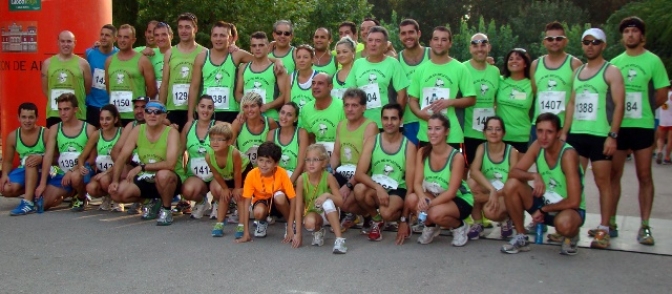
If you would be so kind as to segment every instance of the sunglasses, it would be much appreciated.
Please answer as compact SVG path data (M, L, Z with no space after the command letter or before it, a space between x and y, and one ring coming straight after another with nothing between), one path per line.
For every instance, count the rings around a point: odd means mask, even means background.
M591 44L595 46L602 44L604 42L601 40L596 39L592 40L583 40L582 43L583 45L587 46Z
M305 158L305 162L310 163L315 163L320 162L324 159L320 158Z
M479 40L472 40L471 43L473 45L483 44L487 44L490 42L486 39L483 39Z
M275 34L279 35L290 36L291 36L292 33L288 31L275 31Z
M147 114L155 115L159 115L165 113L162 110L158 109L146 109L143 111Z
M556 42L564 41L563 40L567 38L564 36L549 36L544 38L547 42L557 41Z

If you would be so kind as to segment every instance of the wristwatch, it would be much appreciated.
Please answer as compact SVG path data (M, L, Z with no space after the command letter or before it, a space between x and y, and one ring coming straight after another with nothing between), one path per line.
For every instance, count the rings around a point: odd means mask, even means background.
M348 182L344 185L347 187L351 190L353 190L353 185L349 182Z
M614 139L617 139L618 135L618 133L614 132L610 132L609 131L608 136Z
M140 164L141 170L143 172L147 171L145 169L146 164L145 166L144 162L143 164Z
M402 223L407 223L407 218L405 216L401 216L400 221Z

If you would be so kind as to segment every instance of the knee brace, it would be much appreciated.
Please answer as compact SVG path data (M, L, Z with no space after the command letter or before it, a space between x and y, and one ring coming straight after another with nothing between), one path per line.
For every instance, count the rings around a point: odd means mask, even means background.
M322 207L325 213L329 213L337 211L334 203L331 199L328 199L323 202Z

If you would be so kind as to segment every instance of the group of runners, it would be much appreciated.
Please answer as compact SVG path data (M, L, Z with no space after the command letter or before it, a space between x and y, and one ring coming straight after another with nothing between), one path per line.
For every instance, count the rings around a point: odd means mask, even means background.
M561 243L561 254L576 255L580 228L585 220L584 172L590 162L599 193L601 224L590 232L593 248L609 248L611 238L617 237L616 213L624 164L630 151L635 158L642 223L637 239L643 245L655 244L649 224L654 192L651 168L655 131L654 110L668 103L669 80L660 58L645 49L645 24L639 17L627 17L619 26L625 51L608 63L602 56L607 40L601 28L586 29L580 41L587 64L563 51L569 42L560 22L548 23L543 41L548 53L533 61L525 49L513 48L505 57L506 65L501 71L490 63L491 42L480 32L470 38L471 59L461 62L451 57L452 33L446 26L432 29L429 47L421 46L419 23L409 18L400 23L399 32L404 48L398 53L389 41L389 34L375 19L365 19L360 26L347 21L340 24L335 45L330 28L319 27L314 32L313 45L292 46L293 24L282 19L273 25L272 42L263 31L250 34L250 52L234 45L240 36L234 25L218 20L210 29L212 49L196 44L197 17L187 12L177 18L177 44L172 46L174 33L168 23L151 21L144 32L148 46L133 48L137 35L134 26L102 26L99 41L81 57L74 54L75 34L65 30L58 35L59 53L45 60L42 70L42 91L47 98L46 127L39 126L37 106L26 102L17 109L21 126L7 136L0 190L5 197L24 197L10 215L24 215L56 207L72 196L71 210L84 211L90 198L104 198L99 209L140 214L142 219L156 219L158 225L172 225L174 214L188 214L199 220L208 212L216 222L210 235L223 237L226 223L238 223L233 234L240 243L267 236L267 228L280 216L286 221L283 241L299 248L304 229L312 234L312 245L323 246L327 224L335 236L333 253L347 253L344 232L358 224L371 241L382 241L384 229L397 226L396 244L402 244L414 231L421 233L416 242L427 245L446 228L452 233L454 247L483 236L489 221L500 222L501 236L510 240L500 251L510 254L529 250L527 234L535 234L538 223L555 227L556 232L548 235L549 241ZM532 223L524 225L524 211L532 215ZM19 167L11 169L16 152L19 158ZM254 219L255 230L249 228L249 219Z

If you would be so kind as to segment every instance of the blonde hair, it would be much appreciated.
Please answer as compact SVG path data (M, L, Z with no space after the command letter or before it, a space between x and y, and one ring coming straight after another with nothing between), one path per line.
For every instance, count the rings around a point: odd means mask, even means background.
M308 146L306 154L307 154L312 151L316 151L319 155L322 160L327 159L329 158L328 153L324 145L320 144L310 144L312 145Z
M240 105L242 110L242 106L246 104L258 104L256 105L261 106L263 105L263 101L261 95L256 92L252 91L245 93L241 100Z
M210 128L209 132L209 136L217 135L221 135L226 139L224 140L229 140L233 137L233 133L232 126L230 123L226 122L218 122Z
M337 42L335 47L342 44L346 44L351 50L354 54L357 44L353 39L348 36L344 36Z

